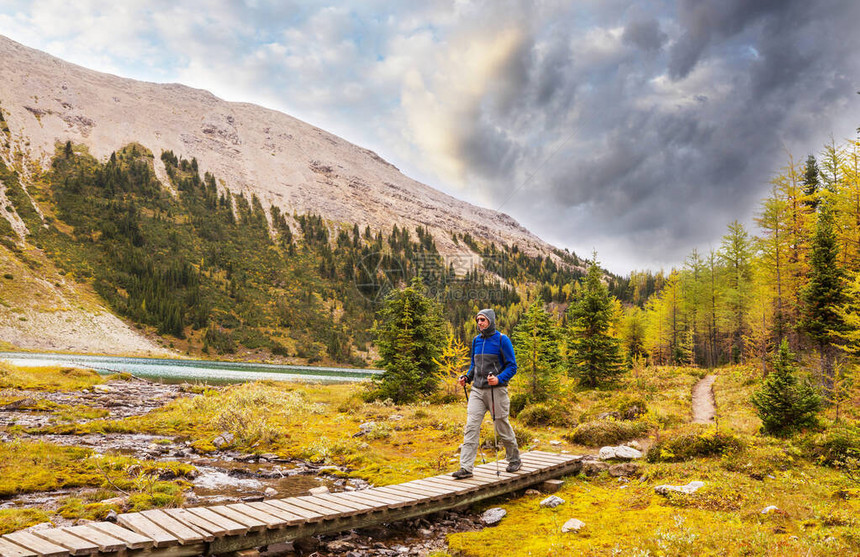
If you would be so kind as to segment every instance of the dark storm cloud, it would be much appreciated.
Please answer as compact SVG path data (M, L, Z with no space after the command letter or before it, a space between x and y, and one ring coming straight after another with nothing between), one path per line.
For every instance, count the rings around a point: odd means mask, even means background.
M506 95L515 90L517 102L506 101L507 110L486 110L475 120L461 154L479 178L496 184L497 191L517 189L506 209L547 239L586 254L595 246L618 272L647 265L680 264L693 247L717 247L727 224L735 219L749 222L774 172L787 163L786 149L798 160L819 151L832 133L841 138L860 124L858 88L860 42L855 27L860 18L860 3L849 0L814 5L806 1L684 0L660 14L632 8L601 14L604 30L581 27L579 13L558 14L549 32L537 28L517 56L529 59L525 73L517 62L515 71L498 76ZM484 107L502 106L489 90ZM552 154L561 142L566 146Z

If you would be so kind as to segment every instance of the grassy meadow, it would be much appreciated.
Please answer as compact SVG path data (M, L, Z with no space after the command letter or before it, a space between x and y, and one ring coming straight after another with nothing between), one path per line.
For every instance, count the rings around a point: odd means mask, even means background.
M844 555L860 553L860 474L843 455L858 443L858 396L842 407L840 423L833 424L833 409L821 413L819 428L787 438L762 437L749 397L760 381L754 368L733 367L716 370L717 425L691 425L691 388L705 373L697 368L650 367L633 370L612 388L585 390L564 383L553 403L525 408L512 420L523 448L595 454L600 446L636 440L649 452L633 476L619 479L607 475L567 477L559 494L567 503L553 509L539 507L543 495L512 494L472 507L476 511L499 505L509 513L499 527L449 535L449 554L475 556L514 555ZM221 388L191 387L196 396L183 397L147 415L120 420L92 419L76 423L60 415L70 410L46 405L31 410L54 413L58 419L40 431L53 433L144 432L189 440L198 451L214 451L213 439L227 430L234 435L230 448L250 453L267 453L345 467L348 474L382 486L455 470L466 410L462 396L410 405L363 401L364 384L328 385L285 383L251 383ZM189 485L187 465L137 460L121 455L97 455L86 449L36 442L30 439L0 443L0 496L75 486L95 487L86 498L66 498L57 512L34 509L0 509L0 533L51 519L56 513L67 518L99 518L111 509L123 511L181 504ZM93 374L56 369L26 370L0 364L0 405L23 399L34 389L87 389L104 380ZM653 490L657 484L686 484L697 479L706 485L692 496L661 496ZM561 533L561 526L572 517L587 524L579 533ZM488 418L481 438L493 439ZM23 432L15 425L6 427L7 435ZM490 457L493 448L486 442L483 451Z

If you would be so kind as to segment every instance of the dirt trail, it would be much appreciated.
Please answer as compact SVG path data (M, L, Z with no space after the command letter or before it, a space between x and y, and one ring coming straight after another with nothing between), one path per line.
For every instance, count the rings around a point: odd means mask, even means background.
M708 375L694 385L692 395L692 405L693 423L713 423L716 411L714 397L712 387L716 377L715 375Z

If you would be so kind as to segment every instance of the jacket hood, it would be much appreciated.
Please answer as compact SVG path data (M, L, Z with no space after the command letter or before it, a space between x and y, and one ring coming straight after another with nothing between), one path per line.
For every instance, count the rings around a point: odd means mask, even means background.
M481 336L488 337L495 333L496 320L496 316L494 310L488 308L480 310L477 314L479 316L481 315L487 318L489 325L481 332Z

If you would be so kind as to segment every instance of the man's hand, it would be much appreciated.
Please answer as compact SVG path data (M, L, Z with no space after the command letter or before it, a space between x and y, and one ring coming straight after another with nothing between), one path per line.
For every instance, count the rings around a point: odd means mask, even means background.
M490 374L487 378L487 381L489 385L494 386L499 384L499 382L498 378L494 375Z
M461 386L465 386L467 377L465 375L461 375L458 380L459 385Z

